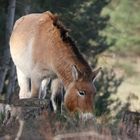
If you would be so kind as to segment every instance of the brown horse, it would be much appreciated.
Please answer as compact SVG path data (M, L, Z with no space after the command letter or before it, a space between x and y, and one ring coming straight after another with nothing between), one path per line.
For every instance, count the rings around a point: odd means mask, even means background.
M52 79L57 76L62 82L65 88L66 94L65 92L64 103L65 107L71 112L80 112L83 114L91 114L88 116L92 116L93 106L93 102L96 90L93 81L98 73L99 69L92 72L91 68L81 54L68 34L67 30L60 22L57 17L48 11L43 13L37 14L30 14L22 17L16 21L10 40L10 49L13 60L16 66L17 71L18 81L20 87L19 98L29 98L38 97L38 96L42 81L45 79ZM31 80L31 85L29 82ZM30 90L30 85L32 86Z

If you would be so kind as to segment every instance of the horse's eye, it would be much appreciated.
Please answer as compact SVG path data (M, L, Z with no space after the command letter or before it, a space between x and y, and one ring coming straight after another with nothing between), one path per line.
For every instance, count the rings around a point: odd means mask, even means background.
M85 94L85 91L80 91L78 92L80 96L85 96L86 92Z

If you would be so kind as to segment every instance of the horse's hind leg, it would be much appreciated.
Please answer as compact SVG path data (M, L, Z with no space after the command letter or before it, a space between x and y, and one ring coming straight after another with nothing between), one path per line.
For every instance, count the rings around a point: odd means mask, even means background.
M58 109L60 105L61 106L60 104L62 103L62 90L63 86L60 80L56 78L57 79L53 79L51 85L51 98L52 106L55 113Z
M48 78L44 79L41 83L41 85L39 93L39 98L41 99L45 99L46 95L47 95L47 91L50 81L51 81L50 78Z
M31 94L30 89L30 80L21 70L17 68L17 75L19 87L20 87L19 96L20 99L26 98L30 98Z
M31 98L38 98L39 97L39 93L41 85L42 80L41 79L40 77L35 76L35 75L34 73L31 77Z

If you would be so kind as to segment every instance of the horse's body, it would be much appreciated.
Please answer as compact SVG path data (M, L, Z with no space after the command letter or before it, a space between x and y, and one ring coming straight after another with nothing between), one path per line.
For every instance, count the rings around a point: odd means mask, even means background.
M33 14L27 15L23 17L16 21L10 40L10 49L13 60L16 66L19 86L20 86L20 90L19 97L22 98L38 97L40 87L43 80L46 79L57 77L61 80L64 85L66 92L64 100L64 103L68 110L72 112L78 111L83 112L92 112L93 98L95 94L95 88L92 82L98 72L93 72L88 64L82 56L76 47L71 39L67 34L67 32L63 26L58 23L58 19L50 12L46 12L39 14ZM29 80L31 80L31 90L30 87Z

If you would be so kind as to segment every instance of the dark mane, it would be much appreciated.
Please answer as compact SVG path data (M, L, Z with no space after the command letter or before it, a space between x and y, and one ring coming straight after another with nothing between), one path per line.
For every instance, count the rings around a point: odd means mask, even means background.
M61 21L57 19L56 21L55 19L54 26L55 26L59 29L61 34L61 39L62 37L63 41L71 45L72 46L76 46L75 43L75 42L70 36L68 33L70 30L65 27Z
M64 26L62 22L57 19L56 21L55 19L54 26L56 26L60 31L62 40L67 43L69 44L73 51L76 55L79 60L86 66L87 66L87 71L88 69L87 73L90 73L91 71L90 67L87 62L86 62L84 58L77 47L76 48L75 42L68 33L69 33L69 29L68 29Z

